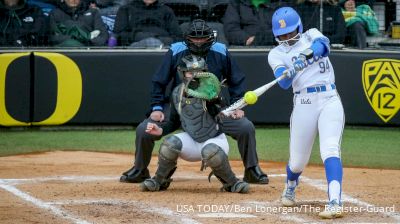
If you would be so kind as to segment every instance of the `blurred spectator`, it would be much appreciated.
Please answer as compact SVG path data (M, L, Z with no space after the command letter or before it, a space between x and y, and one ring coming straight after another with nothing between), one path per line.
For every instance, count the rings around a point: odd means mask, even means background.
M25 0L0 0L0 46L16 47L20 47L39 46L44 44L43 40L46 31L44 15L40 8L26 4Z
M116 15L118 11L118 10L121 6L126 5L129 3L129 0L97 0L91 3L91 7L95 7L99 9L100 11L101 16Z
M50 16L51 41L54 46L61 47L73 47L96 46L105 46L109 36L106 25L103 22L97 9L89 8L89 5L83 0L65 0L64 2L60 3L58 7L51 11Z
M373 35L379 33L379 24L375 15L374 11L368 5L364 4L360 5L356 7L355 0L345 0L343 3L343 7L342 12L344 16L347 29L346 38L346 43L349 42L353 46L355 46L360 49L364 49L366 46L366 35Z
M39 7L43 12L46 17L49 16L50 12L55 8L59 1L55 0L27 0L27 4Z
M231 45L252 46L263 46L274 45L274 37L271 28L272 15L275 10L280 4L279 2L271 4L269 0L231 0L222 19L224 27L225 35Z
M106 24L108 32L109 32L111 36L113 33L114 26L116 17L118 10L121 6L126 5L128 4L129 0L89 0L91 8L95 8L99 10L100 12L101 17L104 23Z
M156 0L133 0L129 5L123 6L118 10L114 28L114 33L118 39L119 45L128 46L134 48L160 48L164 46L169 46L176 41L181 40L182 36L182 32L177 20L173 12L169 7L162 5Z
M337 1L333 0L322 0L323 4L323 14L322 31L320 28L320 4L321 0L298 0L297 2L296 9L300 15L301 18L303 18L302 23L303 21L304 30L308 30L311 28L316 28L321 31L324 35L330 39L330 44L344 44L346 29L345 23L343 15L339 6L337 6Z

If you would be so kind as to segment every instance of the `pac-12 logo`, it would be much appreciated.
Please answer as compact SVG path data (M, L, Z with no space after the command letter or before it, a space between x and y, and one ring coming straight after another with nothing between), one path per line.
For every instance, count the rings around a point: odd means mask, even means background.
M362 79L364 91L369 102L372 107L377 114L385 123L389 121L399 111L400 105L400 60L388 59L375 59L363 62L362 75Z

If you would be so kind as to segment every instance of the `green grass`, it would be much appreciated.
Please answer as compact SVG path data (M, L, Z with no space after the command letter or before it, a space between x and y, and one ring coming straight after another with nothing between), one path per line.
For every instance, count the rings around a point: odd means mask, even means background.
M0 132L0 156L59 150L75 150L109 152L124 152L133 154L135 134L133 130L81 130L67 131L63 130L53 131L34 130L30 129L16 131L3 128ZM400 129L396 128L354 128L350 127L345 129L342 144L342 158L344 166L351 167L387 168L392 169L400 169ZM287 162L289 155L288 151L289 139L289 128L284 128L267 127L263 128L257 128L256 134L259 159L265 161L274 161ZM317 138L311 155L310 164L321 164L319 152L319 143ZM235 140L229 139L229 143L231 147L230 154L230 159L240 159ZM154 152L157 152L161 141L157 141Z

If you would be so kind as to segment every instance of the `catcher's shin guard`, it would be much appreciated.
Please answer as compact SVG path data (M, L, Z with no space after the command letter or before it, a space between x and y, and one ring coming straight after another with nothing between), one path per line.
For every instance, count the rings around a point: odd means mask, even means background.
M176 170L177 160L182 149L182 143L180 139L173 135L166 138L163 142L160 147L158 159L158 168L156 172L154 177L146 180L142 183L141 188L144 191L155 191L166 190L169 186L172 180L170 178Z
M140 186L141 191L159 191L166 190L169 186L172 179L170 179L170 178L175 171L176 169L176 167L172 169L168 175L164 180L160 180L155 177L147 179L142 182Z
M236 177L231 168L229 163L228 158L224 151L217 145L212 143L205 145L202 149L202 158L205 166L210 166L213 172L209 175L213 174L220 180L223 185L223 189L229 192L242 193L247 193L249 189L249 184L243 181L241 181Z

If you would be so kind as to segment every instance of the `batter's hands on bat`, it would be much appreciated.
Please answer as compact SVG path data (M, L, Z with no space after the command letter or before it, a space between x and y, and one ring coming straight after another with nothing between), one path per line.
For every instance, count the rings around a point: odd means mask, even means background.
M158 136L162 135L163 131L164 130L157 125L158 124L152 123L148 123L146 128L145 132L149 134Z
M235 119L239 119L243 117L244 117L244 111L240 109L236 109L231 115L232 118Z
M314 53L312 49L308 48L306 49L300 53L293 65L296 71L302 71L307 65L307 59L308 59L312 58Z
M306 67L306 63L305 58L301 57L298 57L298 58L293 64L294 69L297 71L301 71Z
M153 111L150 115L150 119L157 122L163 122L165 117L164 113L161 111Z
M293 78L297 73L297 71L293 68L291 69L287 69L282 73L287 75L285 76L288 78Z

